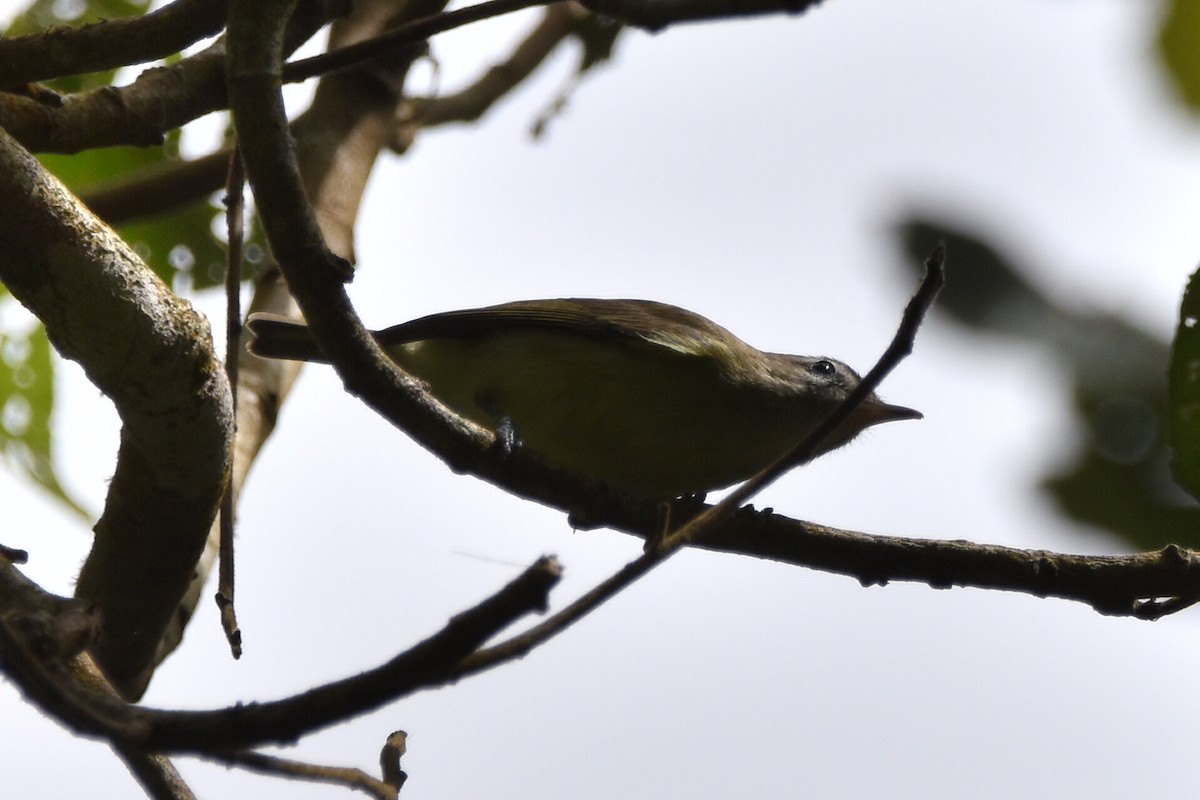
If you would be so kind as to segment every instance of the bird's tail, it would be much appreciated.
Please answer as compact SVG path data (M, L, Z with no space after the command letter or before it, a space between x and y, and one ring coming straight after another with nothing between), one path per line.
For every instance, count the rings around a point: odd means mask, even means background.
M252 336L248 344L249 350L257 355L268 358L328 363L328 359L321 353L307 326L303 324L275 315L263 313L255 313L250 316L246 326Z

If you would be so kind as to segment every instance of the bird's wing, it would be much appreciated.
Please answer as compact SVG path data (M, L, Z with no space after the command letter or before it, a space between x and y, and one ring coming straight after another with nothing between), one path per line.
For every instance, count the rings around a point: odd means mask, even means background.
M449 338L465 339L486 338L513 332L544 330L671 349L682 355L703 356L713 354L708 344L714 341L742 343L726 330L700 315L671 305L645 300L556 299L552 300L518 301L485 308L438 313L375 332L382 347L432 339Z

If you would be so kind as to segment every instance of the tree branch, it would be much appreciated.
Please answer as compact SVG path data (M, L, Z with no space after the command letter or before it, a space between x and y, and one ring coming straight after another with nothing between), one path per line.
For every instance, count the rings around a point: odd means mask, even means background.
M98 616L93 605L79 600L60 597L44 591L17 570L11 562L0 556L0 618L7 630L21 633L19 646L6 648L0 644L0 669L15 677L22 674L24 664L33 657L52 667L64 681L81 682L117 700L117 693L100 672L94 661L82 651L94 641L99 633ZM150 796L158 800L196 800L167 757L148 753L138 748L114 743L113 747ZM17 677L17 685L25 686Z
M143 690L156 644L191 576L228 476L228 449L233 429L230 389L213 348L208 322L169 290L112 231L102 224L8 135L0 131L0 194L8 198L0 223L0 276L16 298L43 321L50 339L63 356L79 362L90 379L114 402L123 422L119 455L104 514L96 526L96 540L78 581L77 596L97 602L103 611L103 635L96 646L96 658L125 696L137 696Z
M1154 620L1178 608L1161 608L1149 602L1159 598L1200 598L1200 553L1172 545L1160 551L1130 555L1088 556L976 544L964 540L944 541L873 535L828 527L761 512L744 511L728 525L696 545L704 549L740 553L853 577L865 586L884 585L891 581L920 582L941 590L957 586L1021 592L1039 597L1053 597L1085 603L1100 613Z
M672 24L774 14L800 14L819 4L823 0L580 0L592 11L653 32L659 32Z
M398 788L355 768L324 766L271 756L257 752L244 750L234 752L210 754L205 756L230 765L239 766L258 773L291 779L332 784L364 792L379 800L395 800L398 796Z
M230 382L236 387L239 382L240 355L242 350L242 326L241 295L244 228L244 173L239 152L235 150L230 156L225 198L226 211L227 253L225 282L226 304L226 338L225 367ZM232 486L224 493L219 518L219 577L216 601L220 611L222 626L234 658L239 659L242 653L242 634L237 621L235 601L235 496ZM233 411L237 414L238 396L236 390L233 395ZM236 463L236 447L230 456ZM235 462L230 471L237 471Z
M219 41L210 47L171 66L147 69L130 85L118 88L108 87L64 97L61 107L51 107L24 96L0 92L0 126L29 150L36 152L74 153L91 148L120 145L152 146L161 144L165 133L205 114L226 107L225 42ZM306 0L295 15L286 37L286 48L289 52L299 46L328 22L330 12L321 0Z
M473 122L478 120L499 100L525 81L571 33L580 21L590 13L579 3L571 1L547 5L539 23L532 29L504 62L492 66L471 85L454 94L427 98L408 98L397 117L397 130L392 142L393 150L405 152L418 130L452 122Z
M0 38L0 72L5 88L50 78L107 70L164 58L220 31L224 24L227 0L176 0L166 6L137 17L102 21L74 28L59 27L45 32L10 38Z
M153 166L96 186L81 190L80 195L83 202L110 225L119 226L127 222L166 214L204 199L221 188L227 174L232 148L221 148L215 152L192 160L161 162Z
M560 579L562 573L555 559L543 557L501 590L470 609L455 616L439 632L374 669L279 700L264 703L244 704L214 711L171 711L130 706L106 695L86 690L57 668L58 662L38 659L5 617L0 617L0 653L5 671L31 700L75 731L146 751L210 753L245 749L268 743L289 743L308 733L375 708L420 689L443 684L453 678L455 666L492 636L529 612L545 610L548 593Z
M523 9L547 4L547 0L486 0L485 2L448 12L430 13L424 17L414 18L406 8L407 21L386 32L360 42L334 49L316 56L290 62L282 67L282 79L287 82L298 82L323 74L328 74L358 66L380 59L394 58L397 53L406 53L416 46L423 46L424 41L430 37L468 24L505 15Z

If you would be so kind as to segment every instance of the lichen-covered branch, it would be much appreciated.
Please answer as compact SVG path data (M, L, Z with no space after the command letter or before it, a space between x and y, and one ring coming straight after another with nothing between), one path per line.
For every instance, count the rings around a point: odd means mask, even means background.
M96 602L103 612L103 633L94 650L100 666L125 696L137 697L144 688L157 645L174 607L187 586L228 478L228 453L233 431L230 390L206 320L160 281L116 234L99 221L11 137L0 131L0 193L7 198L0 220L0 277L15 297L43 321L50 339L63 356L79 362L90 379L113 401L123 422L120 450L103 515L95 527L96 539L77 584L77 596Z

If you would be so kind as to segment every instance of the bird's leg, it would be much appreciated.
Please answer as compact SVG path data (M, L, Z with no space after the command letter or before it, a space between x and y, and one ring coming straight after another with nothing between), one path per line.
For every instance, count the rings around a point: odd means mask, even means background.
M656 522L655 529L647 537L643 549L644 553L650 553L658 550L671 530L672 504L671 500L656 504Z
M656 508L657 517L655 530L652 535L647 536L644 546L644 552L650 552L659 548L673 528L673 517L678 519L681 525L685 524L703 510L706 497L705 492L687 494L671 501L665 501L658 504Z
M520 440L512 420L506 416L501 416L495 429L495 445L505 460L513 455L520 446Z
M475 405L487 414L497 420L494 446L504 460L510 458L520 446L521 442L512 419L498 409L495 400L487 394L483 394L475 397Z

